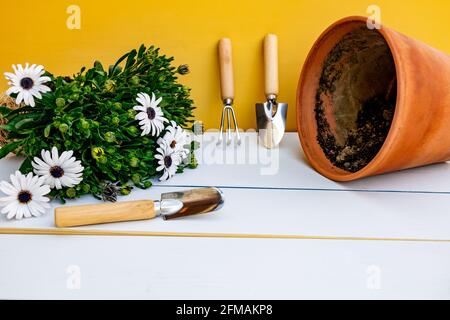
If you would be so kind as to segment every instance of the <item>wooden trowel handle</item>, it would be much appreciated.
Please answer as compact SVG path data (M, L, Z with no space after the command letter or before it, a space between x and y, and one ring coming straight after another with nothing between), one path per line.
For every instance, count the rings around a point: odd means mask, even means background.
M227 38L222 38L219 42L218 48L219 56L220 75L221 85L221 94L223 100L228 99L234 99L234 81L233 74L232 53L232 49L231 40Z
M277 36L272 34L267 34L264 40L264 53L265 75L265 92L266 96L274 95L278 95L279 91L278 66L278 43Z
M55 225L58 227L70 227L88 225L107 223L127 221L142 220L151 219L155 217L154 201L150 200L143 200L141 201L121 202L115 203L91 205L73 206L68 206L60 207L55 209Z

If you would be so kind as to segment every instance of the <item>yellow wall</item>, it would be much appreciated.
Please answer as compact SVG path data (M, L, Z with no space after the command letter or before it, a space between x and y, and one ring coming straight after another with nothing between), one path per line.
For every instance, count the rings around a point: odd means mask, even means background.
M346 1L326 0L230 0L226 1L210 0L206 1L196 0L108 0L1 0L0 9L2 20L0 35L3 43L0 52L0 72L10 71L12 63L39 63L55 74L73 74L84 65L91 65L96 58L108 65L123 53L143 43L159 45L165 53L176 56L176 63L189 63L193 72L182 81L193 89L192 94L197 106L196 116L205 123L206 128L218 127L221 109L216 53L216 44L218 39L225 36L232 38L234 47L237 118L242 128L255 128L254 103L263 100L261 40L267 32L279 34L280 50L280 101L290 104L288 128L295 131L295 92L302 64L314 40L328 25L339 18L350 15L366 15L366 9L373 1L351 0ZM450 28L450 0L413 0L409 1L377 0L376 4L381 7L383 23L446 52L450 52L449 32ZM81 30L69 30L66 26L66 7L76 3L81 9ZM0 81L0 89L6 89L6 81Z

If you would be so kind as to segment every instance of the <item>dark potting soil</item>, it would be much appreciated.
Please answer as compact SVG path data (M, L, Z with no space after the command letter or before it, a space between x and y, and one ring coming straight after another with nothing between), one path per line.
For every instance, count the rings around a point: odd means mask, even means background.
M317 139L324 152L325 155L335 166L352 173L359 171L363 168L376 156L383 144L389 131L395 110L396 96L396 80L391 83L389 92L382 95L371 97L361 103L353 128L347 131L345 142L337 143L336 138L330 127L325 114L323 95L331 96L336 89L335 84L337 79L341 78L342 72L340 68L342 62L341 59L353 51L366 46L363 39L356 37L354 43L357 42L355 46L342 45L346 41L341 41L330 53L325 61L316 96L315 114L318 130L317 135ZM353 35L346 36L351 40Z
M358 114L356 123L357 125L356 129L352 129L348 134L347 139L344 145L337 144L333 135L329 133L326 125L319 126L319 131L318 140L328 159L336 166L350 172L357 172L367 165L377 154L384 142L391 125L395 103L389 103L382 97L374 97L364 103ZM321 120L319 123L325 123Z

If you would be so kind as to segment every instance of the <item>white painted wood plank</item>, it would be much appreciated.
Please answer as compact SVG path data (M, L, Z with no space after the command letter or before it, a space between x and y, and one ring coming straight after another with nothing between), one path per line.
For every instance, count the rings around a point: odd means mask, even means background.
M252 234L296 235L371 237L394 237L440 239L450 240L450 199L445 195L423 194L328 192L304 191L234 189L224 189L226 201L224 207L219 211L209 214L168 221L157 219L142 221L108 224L82 227L81 229L143 231L166 232L237 233ZM15 221L7 221L3 215L0 219L0 228L52 228L54 224L52 210L46 216ZM145 191L137 191L129 199L157 198L161 192L181 190L181 188L169 188L155 187ZM91 203L96 200L86 197L68 204Z
M297 240L167 238L52 236L23 236L1 235L0 240L0 299L244 299L450 299L450 265L449 244ZM77 273L80 277L80 289L76 289Z
M201 148L198 153L201 165L195 170L187 170L183 175L179 175L168 181L159 184L179 186L184 185L202 186L206 185L275 188L291 188L347 190L400 191L450 193L450 167L449 163L444 163L392 173L353 182L341 183L332 181L315 172L309 165L303 154L297 133L287 133L284 138L279 149L269 150L257 145L257 138L255 134L247 133L243 135L243 143L240 147L227 146L216 146L215 142L218 135L211 133L206 133L201 141Z

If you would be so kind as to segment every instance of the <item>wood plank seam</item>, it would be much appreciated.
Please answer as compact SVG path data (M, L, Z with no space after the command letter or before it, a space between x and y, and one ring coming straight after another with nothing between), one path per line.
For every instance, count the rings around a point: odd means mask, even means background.
M132 231L106 230L84 229L47 229L41 228L37 229L31 228L0 228L0 234L33 235L74 235L97 236L120 236L175 237L204 238L225 238L248 239L269 239L302 240L315 240L360 241L373 241L396 242L415 242L438 243L450 243L450 239L405 238L383 237L358 237L336 236L293 235L259 234L245 234L211 233L195 233L173 232Z

